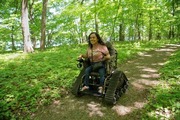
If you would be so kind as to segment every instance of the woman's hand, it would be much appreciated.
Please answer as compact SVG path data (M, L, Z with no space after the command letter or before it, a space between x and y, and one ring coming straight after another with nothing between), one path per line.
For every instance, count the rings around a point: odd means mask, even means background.
M110 58L110 54L108 54L103 57L103 61L109 60Z
M87 55L80 54L82 55L79 55L78 59L79 57L79 59L86 58L87 58Z
M83 57L82 53L81 55L78 56L78 59L82 59Z

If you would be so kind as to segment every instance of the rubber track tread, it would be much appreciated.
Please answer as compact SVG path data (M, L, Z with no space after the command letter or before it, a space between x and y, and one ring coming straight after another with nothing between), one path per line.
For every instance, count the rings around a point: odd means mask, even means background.
M77 96L78 96L79 90L79 88L82 83L82 77L84 74L84 69L82 70L81 71L76 80L74 84L73 85L72 90L72 94L76 95Z
M121 72L117 70L113 73L113 74L109 81L109 85L107 91L105 95L105 102L112 104L114 103L115 92L118 84L119 78L121 76Z

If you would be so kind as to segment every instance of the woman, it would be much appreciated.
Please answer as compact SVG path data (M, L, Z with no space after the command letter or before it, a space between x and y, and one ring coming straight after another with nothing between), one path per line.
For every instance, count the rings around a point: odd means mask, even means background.
M110 55L108 50L101 38L99 34L95 32L92 32L88 37L88 46L89 46L87 50L86 54L83 55L83 54L78 57L81 58L89 58L91 63L91 66L87 67L85 71L85 78L84 85L82 89L82 91L89 89L89 76L93 69L93 65L99 63L97 62L102 62L102 63L107 60L110 59ZM99 72L100 76L100 83L99 92L102 93L103 86L105 77L104 78L105 74L105 66L102 67L97 70Z

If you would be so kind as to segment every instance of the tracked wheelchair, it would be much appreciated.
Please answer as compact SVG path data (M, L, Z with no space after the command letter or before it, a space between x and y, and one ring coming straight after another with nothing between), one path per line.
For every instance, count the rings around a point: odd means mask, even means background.
M103 97L105 102L109 104L115 104L122 95L124 93L125 93L128 87L128 80L125 74L117 68L117 57L118 53L117 52L109 41L108 43L107 41L106 45L109 51L111 57L110 60L106 61L105 65L106 71L105 79L104 81L103 90L102 94L98 94L98 88L100 85L99 77L99 73L95 71L92 71L89 77L89 90L85 91L81 91L82 86L83 88L84 83L85 73L85 69L89 66L88 61L89 60L83 59L76 60L78 61L77 67L81 68L82 67L83 67L78 76L77 76L72 88L72 93L76 96L80 96L84 94L86 94Z

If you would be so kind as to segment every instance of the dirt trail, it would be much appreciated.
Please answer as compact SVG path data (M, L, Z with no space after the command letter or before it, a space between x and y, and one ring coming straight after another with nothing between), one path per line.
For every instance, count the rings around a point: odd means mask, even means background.
M141 117L141 110L144 105L148 103L147 98L150 89L161 82L157 80L160 76L158 71L165 63L169 57L173 54L175 50L180 49L180 45L168 45L152 51L141 53L136 57L122 65L118 67L124 72L129 80L130 84L127 92L123 95L115 106L108 106L102 103L102 98L95 97L91 96L85 96L77 98L72 95L71 94L63 98L58 101L54 101L52 105L47 107L41 108L38 112L32 119L45 120L139 120Z

